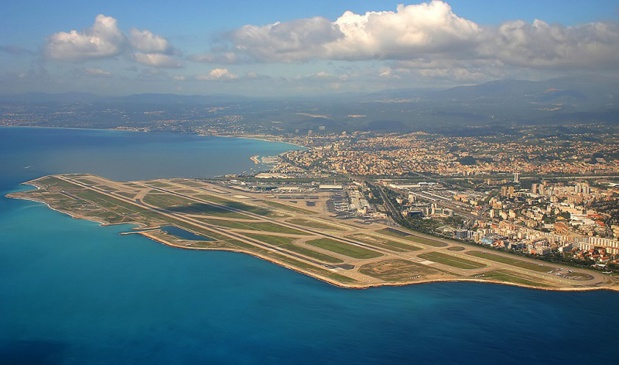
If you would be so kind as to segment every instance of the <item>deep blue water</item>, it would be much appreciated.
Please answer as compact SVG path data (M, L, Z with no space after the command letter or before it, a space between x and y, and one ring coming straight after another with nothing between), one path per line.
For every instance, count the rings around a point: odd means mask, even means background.
M619 293L603 292L573 293L544 292L497 285L454 283L365 290L343 290L248 256L234 253L188 251L165 246L136 235L120 236L127 226L103 227L53 212L41 204L0 198L0 364L330 364L525 364L616 364L619 345ZM248 156L277 154L291 146L245 140L98 131L0 128L0 195L21 188L19 182L51 172L91 172L115 179L133 179L169 176L207 176L247 170L253 166Z

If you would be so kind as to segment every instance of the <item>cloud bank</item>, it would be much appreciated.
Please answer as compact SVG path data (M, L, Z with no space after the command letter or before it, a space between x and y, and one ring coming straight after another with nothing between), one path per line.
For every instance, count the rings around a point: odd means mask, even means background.
M142 52L151 53L167 53L171 52L172 48L168 41L162 37L155 35L151 32L147 30L143 30L141 31L133 27L130 32L129 39L130 43L134 49Z
M94 24L89 28L80 32L73 30L69 32L59 32L49 36L45 49L45 55L51 59L63 61L85 61L97 59L110 58L118 56L125 52L132 53L132 59L139 63L147 66L177 68L183 65L174 55L174 49L166 39L147 30L139 30L133 27L127 36L119 29L115 18L101 14L96 16Z
M50 58L60 60L75 61L111 57L119 55L124 49L126 45L126 38L118 28L116 19L101 14L95 18L95 22L92 27L82 32L74 30L67 32L62 32L56 33L49 37L46 48L46 53Z
M207 74L198 75L194 78L199 81L225 80L233 80L238 78L238 76L232 73L228 69L222 68L217 68L212 70Z
M519 20L506 22L497 27L485 27L456 15L448 4L442 1L435 0L415 5L399 5L395 11L370 12L358 14L348 11L334 21L317 17L261 26L247 25L227 34L228 48L207 54L192 56L193 61L211 62L215 60L222 62L278 62L291 63L318 60L369 60L424 61L430 64L438 60L442 61L499 62L505 65L534 68L566 67L579 68L617 67L619 63L619 26L615 23L592 23L573 26L551 25L539 20L529 23Z
M91 27L81 31L58 32L48 37L44 50L47 59L83 63L94 60L111 59L147 66L151 72L156 68L194 68L184 75L168 75L171 81L234 81L238 83L255 79L258 74L272 82L323 83L327 81L338 87L342 84L359 84L404 85L411 80L469 83L501 78L556 74L591 70L612 73L619 71L619 24L615 22L595 22L570 26L535 21L511 20L495 26L485 26L460 16L445 1L433 0L419 4L400 5L393 11L371 11L359 14L347 10L337 18L312 17L263 25L246 25L221 35L215 43L203 44L210 52L182 57L182 53L171 44L169 40L146 29L129 28L123 32L113 17L98 14ZM83 68L84 73L91 76L107 77L118 76L96 68ZM27 54L28 50L13 46L0 46L0 52L7 54ZM312 67L295 67L305 63L313 63ZM241 65L234 71L229 65ZM302 76L310 70L313 76ZM316 65L324 66L325 70L317 69Z
M536 20L530 24L523 21L513 21L504 23L497 29L488 30L485 38L486 42L478 45L478 52L481 56L492 57L511 65L537 68L558 67L580 67L591 68L619 66L619 25L611 23L591 23L568 27L556 24L552 25L540 20Z

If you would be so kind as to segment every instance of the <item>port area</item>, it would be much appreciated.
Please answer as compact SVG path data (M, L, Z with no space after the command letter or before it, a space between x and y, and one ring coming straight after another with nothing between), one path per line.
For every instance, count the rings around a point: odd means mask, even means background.
M387 221L358 219L334 214L330 206L336 193L326 191L290 199L278 199L271 194L263 192L240 191L225 184L212 181L180 178L119 182L88 174L64 174L46 176L27 182L38 189L8 194L10 198L37 201L77 219L84 219L105 224L133 224L136 228L134 232L171 247L198 250L222 250L246 253L340 287L363 288L386 285L405 285L444 281L484 282L504 284L547 290L618 290L619 286L616 278L597 271L585 269L568 269L552 264L457 242L425 235L391 225Z

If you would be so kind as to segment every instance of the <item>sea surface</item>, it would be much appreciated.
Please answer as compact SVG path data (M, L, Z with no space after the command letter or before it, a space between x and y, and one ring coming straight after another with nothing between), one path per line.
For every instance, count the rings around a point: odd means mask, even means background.
M0 364L563 364L619 364L619 293L603 291L580 293L548 292L489 284L443 283L355 290L340 289L241 253L201 252L171 248L137 235L121 235L129 226L101 227L95 223L73 219L40 204L3 198L6 193L22 189L21 182L50 173L88 172L119 180L180 176L203 177L247 171L256 167L248 158L253 155L273 155L296 147L290 145L242 139L132 132L29 128L0 128L0 329Z

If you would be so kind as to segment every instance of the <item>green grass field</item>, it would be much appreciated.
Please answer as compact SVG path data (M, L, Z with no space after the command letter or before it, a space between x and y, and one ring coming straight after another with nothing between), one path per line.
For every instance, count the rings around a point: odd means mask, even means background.
M297 245L292 242L296 239L286 237L255 234L245 234L246 236L257 240L266 243L278 246L282 248L290 251L307 257L327 263L331 263L335 264L344 262L342 260L316 251Z
M421 265L410 261L398 259L368 263L360 267L359 272L363 274L387 281L398 282L408 281L421 278L427 275L438 274L442 272L438 270L425 265Z
M208 215L231 218L247 218L246 215L208 204L200 203L180 197L164 194L153 194L149 194L143 199L145 203L164 209L185 214L199 214Z
M158 181L148 181L144 184L151 186L159 188L163 188L166 189L170 188L174 188L174 186L164 182Z
M405 238L408 240L417 243L419 243L431 246L441 248L439 247L444 247L448 246L448 244L437 240L435 239L427 238L415 236L410 236Z
M289 245L297 239L289 237L281 236L277 236L269 235L254 233L244 233L243 235L257 240L266 243L273 245L280 246L285 245Z
M426 238L424 237L414 236L404 231L389 228L385 228L377 232L387 235L404 239L410 241L427 245L435 247L446 247L447 243L442 242L436 239Z
M237 248L241 248L249 252L255 252L279 261L286 265L288 265L293 268L306 271L310 273L328 278L344 284L352 284L356 282L355 279L341 275L305 262L273 252L269 252L265 249L259 248L239 241L235 241L232 246Z
M537 287L549 287L541 281L537 281L535 278L528 277L524 277L523 275L513 272L509 270L497 270L484 273L484 275L478 278L483 280L484 279L495 280L503 282L513 283Z
M247 222L230 220L214 219L200 219L200 221L211 224L217 225L223 227L234 229L250 230L257 231L262 231L276 233L288 234L301 235L308 235L308 233L273 223L269 222Z
M130 192L120 191L115 193L126 198L131 199L135 199L133 198L137 195L136 194L135 192Z
M553 269L551 267L536 263L532 263L515 258L498 255L492 253L488 253L479 251L472 251L465 253L467 254L476 257L506 264L534 271L541 272L546 272Z
M195 196L196 198L220 204L224 204L232 202L231 200L226 199L211 195L200 194Z
M240 210L259 215L264 216L273 216L276 214L272 210L242 203L223 198L218 197L211 195L200 194L195 196L196 198L218 204L227 207Z
M310 214L312 215L316 214L315 212L308 210L276 202L272 201L263 201L263 203L276 208L298 213L306 214Z
M316 239L317 240L308 241L307 244L311 245L330 251L354 258L362 259L373 258L381 256L383 254L360 247L326 238Z
M344 262L343 260L318 252L304 247L293 244L286 245L282 245L281 247L293 252L327 263L335 264Z
M314 228L321 229L339 231L344 231L345 229L328 224L315 221L306 219L296 218L295 219L291 219L287 222L294 224L310 228Z
M418 255L418 257L431 261L462 269L476 269L486 267L487 265L469 260L446 254L438 252L431 252L427 253Z
M387 240L382 238L370 236L365 234L355 234L348 237L357 241L386 249L397 252L402 252L417 251L422 249L419 247L395 241L391 240Z

